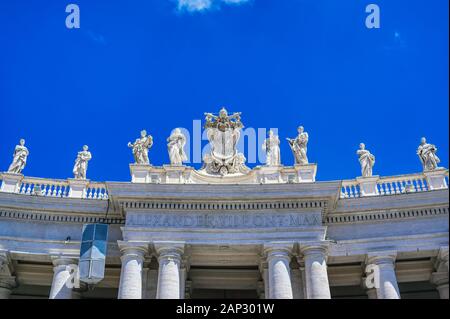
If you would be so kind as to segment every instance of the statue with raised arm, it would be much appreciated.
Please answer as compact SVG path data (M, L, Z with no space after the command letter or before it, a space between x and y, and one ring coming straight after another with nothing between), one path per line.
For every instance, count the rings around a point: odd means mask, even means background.
M78 153L73 170L74 178L77 179L86 179L88 166L88 162L92 159L92 155L91 154L88 150L89 149L87 145L84 145L82 151L78 152Z
M25 141L24 139L20 139L19 145L16 146L15 149L12 162L8 169L8 173L10 173L21 174L26 165L27 161L27 158L29 154L29 150L25 146Z
M437 148L435 145L427 143L426 138L422 136L421 143L417 150L417 155L418 155L423 167L423 171L435 170L440 162L440 160L436 154L437 150Z
M375 156L365 149L365 145L364 143L360 143L360 148L357 152L357 153L361 167L362 177L371 177L372 175L373 167L375 163Z
M170 136L167 140L168 144L168 151L171 164L172 165L182 165L183 162L187 160L187 157L185 152L184 149L186 142L186 137L184 136L179 128L175 128L177 129L174 129Z
M281 165L280 156L280 141L278 136L274 135L273 131L271 129L268 134L268 137L264 142L262 146L263 150L266 151L266 165L269 166L277 166Z
M309 136L307 132L304 132L304 128L305 127L301 126L298 129L298 135L297 137L293 139L287 138L295 159L295 164L298 165L305 165L309 163L308 161L307 152L307 145L309 140Z
M150 165L148 154L149 149L152 147L153 143L153 139L151 135L147 135L147 131L143 130L142 129L140 138L136 139L137 140L133 143L129 142L128 145L129 148L132 148L133 156L134 156L135 164L146 165Z

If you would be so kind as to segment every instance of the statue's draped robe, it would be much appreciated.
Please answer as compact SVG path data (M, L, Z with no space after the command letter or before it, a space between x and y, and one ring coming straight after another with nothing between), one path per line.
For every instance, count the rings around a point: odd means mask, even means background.
M184 147L186 143L186 140L184 136L180 134L174 134L169 137L168 149L170 160L172 165L180 165L185 161L188 159L184 150Z
M135 162L138 164L149 164L148 151L148 150L152 145L152 139L150 136L146 136L148 137L137 139L136 141L133 145L133 154L135 158Z
M16 173L18 174L22 172L22 171L25 167L27 161L27 157L29 153L28 149L24 146L20 145L17 145L15 149L13 160L8 170L8 172L12 173Z
M86 178L86 175L88 167L88 162L92 157L90 152L86 151L81 151L83 152L79 152L79 153L74 166L73 171L75 178Z
M361 170L363 178L364 177L368 177L372 176L372 172L375 161L375 158L369 151L365 150L358 150L357 153L359 157L359 161L361 165Z
M432 170L436 169L440 161L435 152L436 152L436 148L434 145L430 144L426 144L420 145L417 152L421 161L423 165L424 170Z
M308 135L307 133L301 133L293 142L291 145L291 148L294 154L296 164L304 165L309 163L307 155L307 151Z
M280 142L278 137L277 136L273 136L268 138L267 138L263 145L267 153L266 154L267 158L266 163L269 166L275 166L280 165L280 150L279 146Z

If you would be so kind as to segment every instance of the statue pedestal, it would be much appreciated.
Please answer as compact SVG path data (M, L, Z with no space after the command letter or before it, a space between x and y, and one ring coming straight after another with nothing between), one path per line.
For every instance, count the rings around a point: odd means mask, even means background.
M130 170L132 179L131 182L134 183L151 183L151 177L150 173L152 169L152 165L130 164Z
M358 185L359 183L360 190L360 194L362 197L371 196L375 196L379 195L379 192L377 187L377 183L379 180L379 176L373 176L369 177L358 177L356 178Z
M20 189L21 183L24 177L24 175L20 174L4 172L2 175L2 183L0 189L1 192L12 193L19 193Z
M424 171L423 173L426 179L428 185L428 189L431 190L445 189L448 188L446 177L447 171L447 169L441 168L437 168L437 169L430 171Z
M180 184L189 182L190 178L191 171L192 169L190 167L182 165L163 165L163 167L165 174L165 183L172 184Z
M68 181L70 189L68 196L70 198L85 198L86 196L86 192L88 184L89 186L90 181L85 179L68 179Z
M260 166L256 168L257 172L257 182L260 183L264 184L277 183L281 183L282 181L282 177L281 172L282 166Z
M317 171L317 164L306 164L304 165L295 165L294 168L297 174L298 182L299 183L310 183L315 182L315 179Z

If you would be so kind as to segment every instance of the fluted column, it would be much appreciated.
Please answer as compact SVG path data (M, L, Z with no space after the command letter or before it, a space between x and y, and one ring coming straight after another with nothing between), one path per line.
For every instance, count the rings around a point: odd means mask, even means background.
M181 289L180 280L181 279L180 272L181 259L184 252L184 243L155 243L155 249L158 256L159 267L157 293L157 299L180 299L181 294L180 289Z
M49 299L73 299L77 297L73 290L75 288L78 286L79 282L77 282L77 274L78 268L77 259L69 257L52 257L52 261L54 266L53 269L54 273L50 292Z
M377 293L377 299L400 299L400 294L396 277L395 270L395 266L396 252L374 252L367 255L366 265L373 265L375 280L375 286Z
M293 295L290 272L290 263L293 244L288 243L284 244L268 244L264 246L264 250L267 257L269 284L269 299L293 299Z
M307 299L331 299L331 296L327 271L327 263L326 265L328 244L320 244L304 245L300 246L300 251L303 257L305 267L306 289Z
M121 259L122 264L121 267L120 282L119 286L118 299L142 299L143 266L145 256L148 250L145 243L137 244L139 243L119 242L119 246L122 254Z

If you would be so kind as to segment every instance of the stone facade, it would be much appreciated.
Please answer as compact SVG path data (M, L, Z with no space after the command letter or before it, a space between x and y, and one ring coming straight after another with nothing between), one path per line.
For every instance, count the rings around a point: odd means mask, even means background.
M214 297L221 298L269 298L292 299L364 298L375 299L422 298L448 298L448 215L449 209L448 172L445 168L418 174L387 177L374 176L347 181L315 182L316 165L303 166L258 167L241 176L214 177L201 174L183 165L162 167L131 165L132 183L118 182L95 183L88 180L50 180L26 177L13 173L3 173L0 195L0 298L79 298L166 299ZM104 279L91 290L84 286L69 288L70 272L66 266L77 264L80 252L81 228L86 223L109 223L108 251Z

